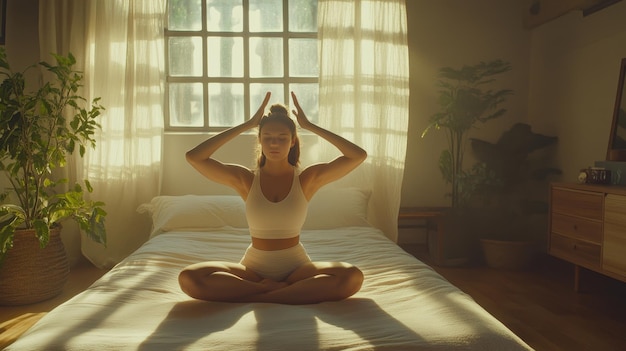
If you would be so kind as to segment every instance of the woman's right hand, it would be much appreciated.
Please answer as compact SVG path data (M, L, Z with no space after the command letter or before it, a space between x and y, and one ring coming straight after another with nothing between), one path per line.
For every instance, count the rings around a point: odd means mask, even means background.
M265 112L265 110L271 96L271 92L267 92L263 101L260 106L256 112L250 119L247 123L249 123L251 129L252 128L257 127L259 124Z
M295 110L292 110L292 112L296 117L298 124L304 129L309 129L312 124L308 119L306 115L301 107L297 98L294 92L291 92L291 94L294 104L296 108Z

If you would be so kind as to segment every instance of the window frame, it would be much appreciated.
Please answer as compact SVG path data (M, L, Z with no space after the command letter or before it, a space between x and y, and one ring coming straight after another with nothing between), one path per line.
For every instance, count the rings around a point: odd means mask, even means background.
M283 84L283 96L278 99L274 95L270 101L280 101L288 105L291 100L289 89L291 84L319 84L319 77L290 77L289 50L289 39L318 39L318 32L289 32L289 0L282 0L283 31L277 32L249 32L249 11L250 5L248 0L242 0L243 12L243 28L241 32L227 32L207 31L207 0L201 0L201 17L202 27L200 31L190 30L169 30L168 24L164 30L165 81L164 124L164 132L219 132L237 125L225 126L210 126L209 121L209 97L208 84L213 83L239 83L244 85L243 100L244 121L248 121L259 105L250 106L255 103L250 101L251 94L250 85L257 83L270 84L274 83ZM170 121L170 83L202 83L203 126L171 126ZM208 70L208 39L221 37L243 38L243 77L209 77ZM252 37L271 38L282 38L283 52L283 77L250 77L250 41ZM170 66L169 53L169 39L178 37L200 37L202 42L202 76L171 76L169 70Z

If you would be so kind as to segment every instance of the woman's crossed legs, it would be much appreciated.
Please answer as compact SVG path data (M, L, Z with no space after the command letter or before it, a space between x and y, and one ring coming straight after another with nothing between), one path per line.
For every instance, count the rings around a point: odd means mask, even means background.
M204 262L191 265L184 269L179 276L179 284L185 293L194 298L210 301L233 302L260 302L290 304L309 304L327 301L338 301L349 297L360 290L363 280L363 273L356 267L347 263L339 262L306 262L288 275L286 279L278 281L263 277L239 263L221 262Z

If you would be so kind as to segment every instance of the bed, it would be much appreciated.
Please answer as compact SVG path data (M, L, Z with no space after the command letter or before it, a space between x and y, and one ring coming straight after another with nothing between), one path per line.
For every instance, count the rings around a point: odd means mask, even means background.
M243 203L237 196L158 196L139 210L152 216L153 224L151 239L83 292L51 311L9 347L7 351L24 350L312 350L531 350L529 346L465 294L425 264L406 253L366 221L368 192L356 189L318 193L312 200L301 238L313 261L346 261L357 265L366 275L361 291L345 301L298 306L260 303L217 303L194 300L182 293L176 280L181 269L189 264L205 260L221 260L238 261L250 240L246 225Z

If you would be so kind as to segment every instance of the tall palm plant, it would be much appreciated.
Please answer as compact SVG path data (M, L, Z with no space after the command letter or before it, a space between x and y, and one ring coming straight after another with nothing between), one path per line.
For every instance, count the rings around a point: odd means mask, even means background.
M451 199L452 207L461 207L467 204L479 181L483 181L488 175L484 165L476 164L468 170L464 169L464 156L467 144L469 130L478 124L503 116L507 110L499 107L513 91L508 89L493 90L488 88L495 80L495 76L511 70L511 65L507 62L499 59L488 62L482 62L470 66L466 65L458 69L447 67L441 68L439 72L439 103L441 110L430 118L429 124L422 134L422 138L432 129L443 130L446 134L448 149L442 151L439 160L439 167L443 177L447 184L451 184Z

